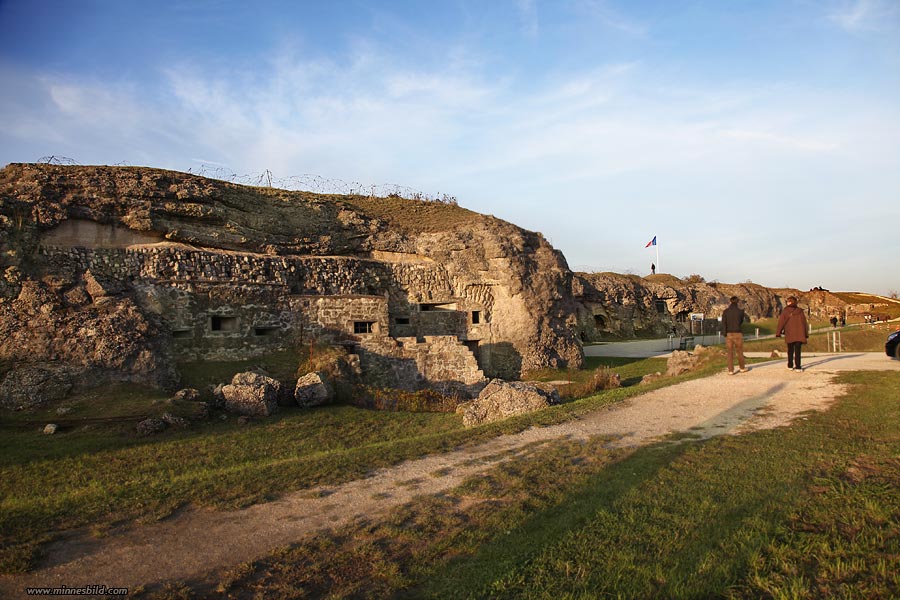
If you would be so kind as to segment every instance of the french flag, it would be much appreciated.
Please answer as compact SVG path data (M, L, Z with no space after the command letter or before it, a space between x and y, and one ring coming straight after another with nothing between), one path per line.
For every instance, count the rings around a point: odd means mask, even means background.
M657 238L658 237L654 236L651 241L650 241L646 244L645 248L647 248L651 246L656 246L657 244Z

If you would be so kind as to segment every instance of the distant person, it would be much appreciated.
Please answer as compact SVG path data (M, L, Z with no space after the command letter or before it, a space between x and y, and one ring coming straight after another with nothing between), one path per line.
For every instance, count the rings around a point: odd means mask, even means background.
M833 328L837 328L838 323L838 319L836 316L832 316L830 320L830 322Z
M745 365L745 358L743 352L743 335L741 327L745 319L745 311L738 306L739 302L739 298L735 296L731 296L729 305L723 312L721 322L722 331L726 338L727 361L729 375L734 375L734 355L737 354L739 364L740 372L747 372Z
M656 267L655 263L651 263L651 274L655 274L656 271Z
M840 325L842 328L846 326L846 316L842 313L840 317Z
M801 362L801 348L808 340L808 325L806 317L802 309L797 306L797 299L794 295L787 298L787 305L780 315L776 329L776 337L781 337L783 333L787 344L787 368L798 372L802 371Z

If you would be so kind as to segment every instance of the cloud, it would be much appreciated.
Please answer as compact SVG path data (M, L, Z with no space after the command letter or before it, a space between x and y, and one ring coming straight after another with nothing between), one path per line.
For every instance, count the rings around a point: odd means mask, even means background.
M834 150L840 147L837 143L797 137L792 137L767 131L739 129L722 129L718 132L725 137L740 141L746 141L774 147L804 151L823 152Z
M612 8L606 0L577 0L575 5L577 11L597 21L606 27L616 30L635 37L645 37L648 33L648 27L644 24L624 16L619 12Z
M516 6L518 10L523 34L529 38L536 38L539 33L539 21L537 7L537 0L516 0Z
M827 16L830 20L849 32L880 31L889 28L895 28L900 17L900 5L894 0L853 0L849 2L844 2Z

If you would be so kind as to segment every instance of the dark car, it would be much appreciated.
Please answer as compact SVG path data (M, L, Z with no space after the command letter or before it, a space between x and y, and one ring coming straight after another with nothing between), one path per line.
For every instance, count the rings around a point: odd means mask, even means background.
M895 358L900 359L900 330L892 333L887 337L885 345L885 351L888 356Z

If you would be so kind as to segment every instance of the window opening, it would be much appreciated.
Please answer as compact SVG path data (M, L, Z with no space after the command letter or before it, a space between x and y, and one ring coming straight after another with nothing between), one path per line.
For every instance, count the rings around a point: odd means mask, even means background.
M354 322L354 334L368 334L373 333L374 322Z
M210 327L211 331L230 332L238 331L238 321L237 317L230 317L218 315L214 315L210 317Z

